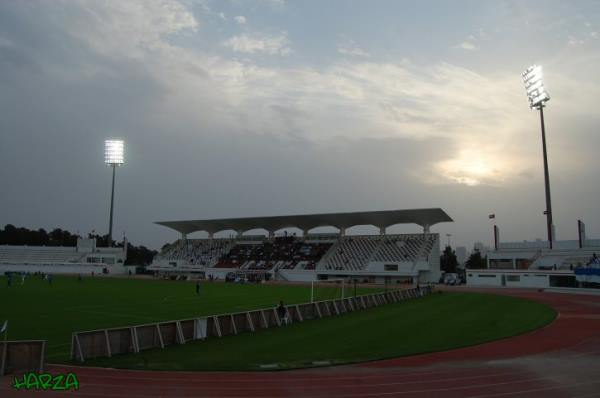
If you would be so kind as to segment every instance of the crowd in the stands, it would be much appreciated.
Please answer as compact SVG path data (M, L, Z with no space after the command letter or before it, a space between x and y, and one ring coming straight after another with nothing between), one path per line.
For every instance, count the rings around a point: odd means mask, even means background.
M286 236L282 237L277 237L272 240L254 243L239 243L232 247L228 254L224 255L216 265L217 268L239 268L253 270L294 269L303 269L308 270L315 269L316 265L320 259L327 251L331 247L332 243L312 243L306 242L293 236Z

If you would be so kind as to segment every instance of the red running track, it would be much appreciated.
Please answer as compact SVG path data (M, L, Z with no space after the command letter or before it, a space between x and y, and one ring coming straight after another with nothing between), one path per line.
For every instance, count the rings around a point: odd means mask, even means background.
M519 336L481 345L441 352L346 366L279 372L170 372L136 371L51 365L50 373L75 371L82 386L75 392L50 392L16 391L10 387L12 378L3 377L0 384L0 397L54 396L89 397L349 397L577 397L600 397L600 300L600 296L593 296L510 289L484 289L489 292L532 299L553 306L560 313L555 321L542 329Z

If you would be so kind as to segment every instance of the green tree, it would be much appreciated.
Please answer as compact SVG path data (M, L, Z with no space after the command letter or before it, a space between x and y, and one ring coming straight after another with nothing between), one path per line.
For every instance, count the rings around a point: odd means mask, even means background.
M452 273L456 273L457 268L458 264L457 257L454 250L450 246L446 246L445 250L440 258L440 267L443 272Z
M487 259L486 257L482 257L480 252L479 250L475 250L470 256L465 265L466 269L483 269L487 267Z

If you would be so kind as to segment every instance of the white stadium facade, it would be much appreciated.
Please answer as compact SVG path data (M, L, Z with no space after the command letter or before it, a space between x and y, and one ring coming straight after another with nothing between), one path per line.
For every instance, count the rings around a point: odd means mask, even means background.
M597 257L600 253L600 239L587 239L585 232L585 224L578 220L578 240L571 240L553 241L551 246L548 241L542 240L515 242L500 242L498 230L496 228L494 249L487 252L487 268L482 270L466 270L467 284L478 286L547 288L552 287L581 287L587 280L578 275L588 269L597 267L592 263L597 262Z
M127 272L124 264L127 254L127 245L125 240L124 247L115 247L105 248L96 247L96 239L79 238L75 247L60 246L34 246L0 245L0 274L11 272L67 274L121 274Z
M373 283L396 282L437 282L440 278L440 238L438 233L431 233L430 228L439 223L453 221L441 208L400 210L241 218L156 222L180 233L181 238L166 247L157 255L149 269L159 273L195 275L222 279L231 274L258 274L269 279L289 281L306 281L342 278L351 278ZM421 229L411 234L386 234L387 228L399 224L417 224ZM377 227L380 233L376 235L346 235L347 228L366 225ZM318 227L335 227L340 233L310 233ZM208 233L207 239L189 239L188 235L196 232ZM229 238L215 238L214 234L233 231ZM249 235L245 233L259 229L266 231L261 235ZM288 234L287 229L300 229L300 234Z

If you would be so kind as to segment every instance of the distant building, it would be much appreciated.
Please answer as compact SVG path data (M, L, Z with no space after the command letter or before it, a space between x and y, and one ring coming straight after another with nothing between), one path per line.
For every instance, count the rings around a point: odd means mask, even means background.
M125 240L124 247L96 247L96 239L79 238L75 247L59 246L0 245L0 273L9 272L23 272L36 273L34 272L65 274L99 274L106 273L113 274L126 273L124 263L127 256L127 244Z
M509 242L500 242L497 250L486 250L487 260L487 269L479 270L468 270L467 275L467 284L474 285L545 288L546 287L576 287L577 283L574 271L576 267L586 266L595 253L600 253L600 239L591 239L554 241L552 250L547 241L537 239L533 241ZM475 243L475 249L480 248L484 256L484 247Z
M482 257L485 257L487 254L491 249L489 246L487 246L481 242L475 242L473 248L474 251L476 251L480 252Z

